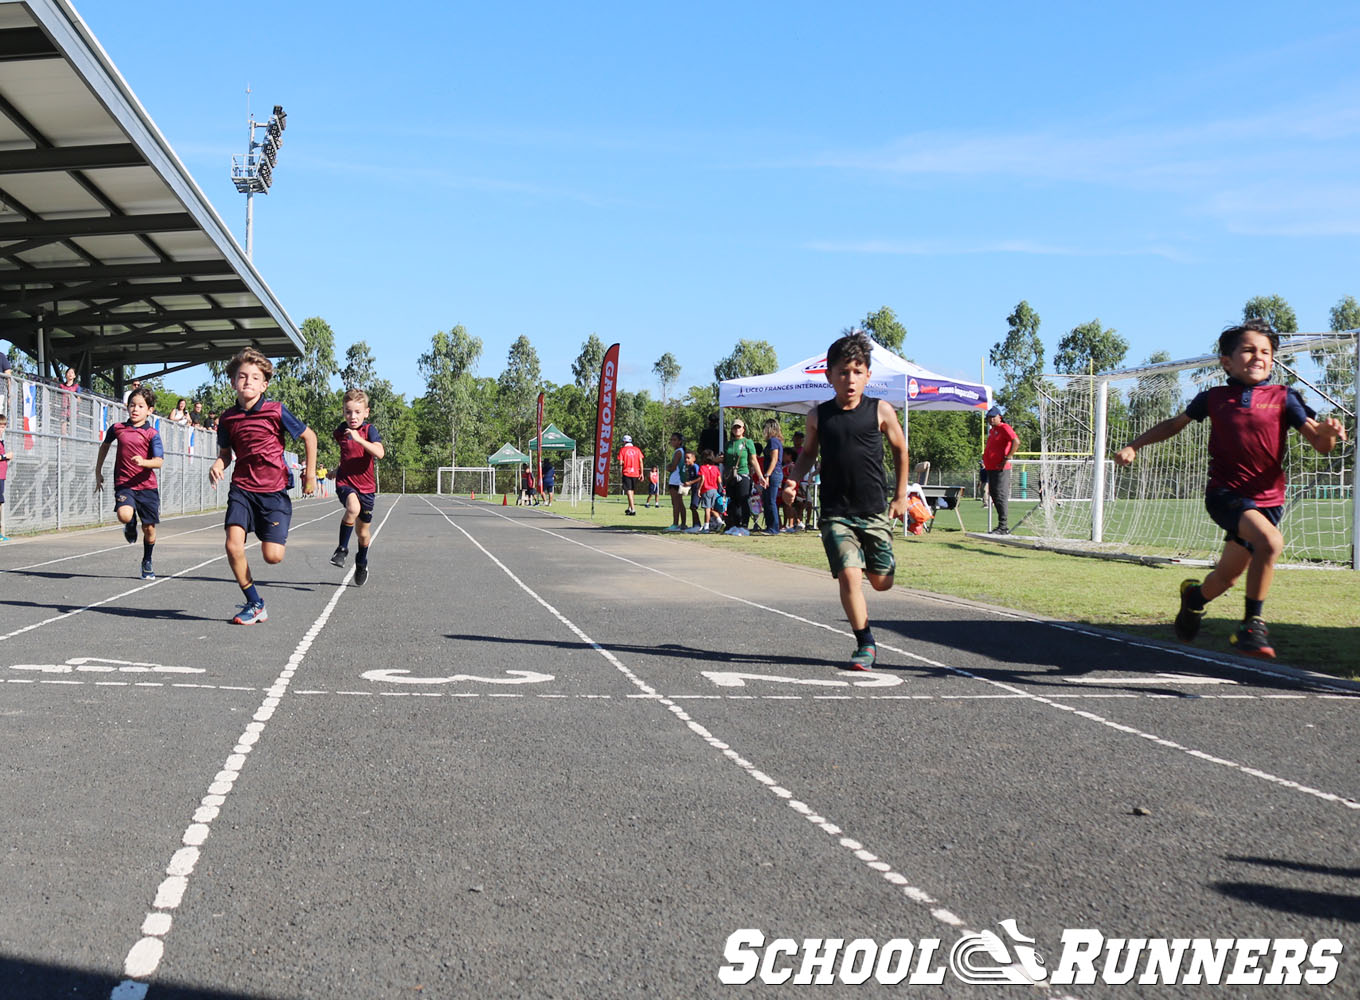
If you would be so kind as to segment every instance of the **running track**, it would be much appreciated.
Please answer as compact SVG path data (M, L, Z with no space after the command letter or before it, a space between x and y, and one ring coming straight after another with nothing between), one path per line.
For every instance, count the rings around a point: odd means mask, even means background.
M1360 995L1358 701L1351 690L901 589L869 597L883 668L867 676L835 669L851 648L829 575L674 539L593 528L543 512L431 497L381 497L370 580L361 590L328 563L340 512L330 501L299 502L284 564L269 568L251 551L271 620L249 629L226 624L240 598L222 557L220 513L164 523L153 584L135 578L141 551L111 528L0 546L0 825L0 997L192 998L473 997L707 997L733 991L717 981L728 936L745 927L783 938L942 939L944 946L1012 917L1053 967L1064 928L1098 928L1108 937L1341 939L1345 950L1329 987L1159 986L1160 996ZM1140 986L1001 987L946 979L941 986L823 986L822 995L1136 997Z

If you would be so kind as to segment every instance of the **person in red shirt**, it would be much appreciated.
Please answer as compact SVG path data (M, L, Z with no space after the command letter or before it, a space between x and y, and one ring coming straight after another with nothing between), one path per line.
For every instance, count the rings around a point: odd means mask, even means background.
M627 498L627 508L624 514L636 517L635 493L640 484L643 471L643 454L640 448L635 446L630 435L623 435L623 445L618 452L618 460L621 468L622 486Z
M141 579L155 580L152 558L160 509L157 477L155 471L163 466L163 444L151 419L155 395L151 387L138 387L130 393L127 402L128 420L111 425L98 451L94 473L94 490L99 493L103 486L102 468L111 446L117 441L114 475L116 516L125 525L124 536L129 543L136 542L138 518L142 524L144 553L141 568Z
M371 541L371 526L377 486L374 463L385 457L385 448L380 433L368 420L370 414L368 397L362 389L349 388L343 398L343 423L333 431L333 439L339 443L340 461L335 471L335 492L345 511L339 531L338 545L330 560L332 565L343 569L348 552L348 544L357 522L358 532L354 586L364 586L368 577L368 551Z
M1004 422L1001 409L994 406L987 411L986 419L989 426L989 430L983 453L983 478L999 520L992 533L1003 535L1009 534L1008 517L1011 471L1010 455L1017 449L1018 436L1012 427Z
M1193 421L1210 420L1209 473L1205 503L1209 515L1226 533L1224 550L1216 566L1202 581L1184 579L1180 586L1180 609L1173 624L1178 638L1189 643L1197 636L1206 604L1232 587L1245 570L1247 576L1244 620L1229 642L1240 652L1268 658L1275 657L1262 611L1284 541L1278 525L1283 515L1286 485L1283 464L1288 428L1293 426L1318 453L1327 454L1346 437L1344 426L1335 417L1320 421L1293 388L1268 383L1280 337L1267 321L1256 319L1225 330L1219 339L1220 364L1227 376L1227 383L1198 393L1183 413L1156 424L1117 452L1114 459L1122 466L1131 464L1142 447L1172 438Z
M279 402L263 398L274 371L271 360L256 348L244 348L228 363L227 372L238 401L220 417L218 435L219 455L207 474L214 489L225 476L226 466L235 461L226 508L225 524L227 561L246 601L232 619L235 624L250 625L267 621L266 607L254 583L245 552L246 533L255 532L265 563L276 564L283 560L293 505L288 492L291 476L284 458L284 434L303 441L305 452L303 494L310 497L316 493L316 463L317 441L315 432Z

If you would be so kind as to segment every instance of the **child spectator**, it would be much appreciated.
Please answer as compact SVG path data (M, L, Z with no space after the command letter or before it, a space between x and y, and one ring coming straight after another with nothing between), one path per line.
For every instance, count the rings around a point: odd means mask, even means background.
M684 455L684 463L681 470L682 474L682 485L689 489L689 506L691 517L691 524L687 531L697 531L702 530L701 510L701 492L702 479L694 450L687 450Z
M221 415L218 436L219 455L208 473L213 487L224 478L226 467L235 459L225 515L226 549L229 564L246 601L232 620L235 624L250 625L267 621L266 607L256 588L245 553L245 535L252 531L260 541L262 558L270 565L283 561L292 510L289 494L290 478L284 457L284 433L303 442L305 453L303 492L308 497L316 492L316 459L317 441L315 433L278 402L263 399L274 371L271 360L254 348L245 348L231 360L226 368L238 401Z
M5 498L5 486L9 463L13 457L7 450L4 443L4 436L7 429L7 416L0 413L0 541L9 541L8 537L3 534L3 509Z
M521 472L521 488L519 500L519 505L532 505L534 498L534 486L535 480L532 472L528 467L524 467Z
M1244 619L1230 641L1239 652L1269 658L1275 655L1262 613L1284 539L1278 527L1283 513L1286 487L1283 464L1288 428L1293 426L1318 453L1329 454L1339 440L1345 440L1344 426L1334 417L1320 422L1294 389L1269 382L1280 335L1264 320L1255 319L1224 331L1219 338L1220 364L1227 376L1226 384L1199 392L1181 414L1158 423L1121 449L1114 457L1121 466L1131 464L1142 447L1174 437L1192 421L1210 420L1209 469L1205 505L1211 519L1226 531L1224 550L1217 564L1202 582L1188 578L1180 584L1180 609L1173 622L1177 637L1189 643L1197 635L1207 603L1229 590L1246 571Z
M705 449L702 453L698 469L700 480L698 490L700 497L700 508L703 513L702 530L708 532L720 532L723 527L723 518L717 508L721 486L722 470L717 457L713 450Z
M327 467L321 466L316 467L317 491L319 497L324 499L328 495L327 486L327 479L330 470Z
M659 507L659 469L654 466L649 470L648 477L648 494L643 507Z
M358 543L354 581L355 587L364 586L368 577L368 551L371 539L371 524L377 488L374 463L385 456L385 448L378 430L369 421L369 400L364 390L353 388L347 390L343 398L343 422L333 431L333 438L339 445L340 461L335 473L335 488L337 497L345 508L339 532L338 545L330 560L332 565L343 569L347 557L349 540L357 522L358 526Z
M672 524L665 530L670 531L683 531L686 524L686 514L681 488L684 473L685 453L682 436L677 432L671 434L669 441L672 450L667 466L667 486L672 508Z
M841 602L856 639L856 647L847 668L868 671L876 661L876 648L860 583L866 577L875 590L886 591L894 585L895 564L892 519L905 517L907 502L908 454L906 438L891 403L862 394L870 375L871 342L861 330L837 339L828 349L826 378L835 390L835 399L822 403L808 414L805 444L793 472L800 480L821 455L822 501L821 535L832 575L837 579ZM896 467L896 487L889 505L883 459L883 440L886 436Z
M159 492L155 470L163 466L163 443L150 418L154 408L154 391L149 387L138 387L130 393L127 402L128 420L111 425L98 451L94 473L94 490L99 493L103 486L102 468L111 445L117 442L114 472L115 514L124 525L124 536L129 544L136 542L138 517L142 522L143 558L141 565L141 580L154 580L153 553L159 516Z
M551 460L544 459L541 463L541 473L540 477L541 491L545 504L551 506L553 495L555 487L555 469Z

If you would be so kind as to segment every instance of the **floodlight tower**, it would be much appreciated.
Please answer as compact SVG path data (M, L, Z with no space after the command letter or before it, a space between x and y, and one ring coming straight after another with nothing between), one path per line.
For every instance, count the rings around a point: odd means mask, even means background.
M251 260L253 249L253 197L255 193L267 194L272 183L273 175L282 141L282 133L286 127L286 113L281 105L275 105L271 117L265 122L258 124L251 113L249 120L249 139L247 153L233 156L231 176L237 191L246 195L246 258ZM257 129L265 129L263 141L256 141Z

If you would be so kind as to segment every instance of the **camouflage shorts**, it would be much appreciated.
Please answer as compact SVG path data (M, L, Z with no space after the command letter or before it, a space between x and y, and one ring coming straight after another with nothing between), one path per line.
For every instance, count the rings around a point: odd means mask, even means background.
M843 568L860 568L873 575L890 576L895 571L895 559L893 549L893 522L884 514L868 517L824 517L821 521L821 537L833 577L838 577Z

